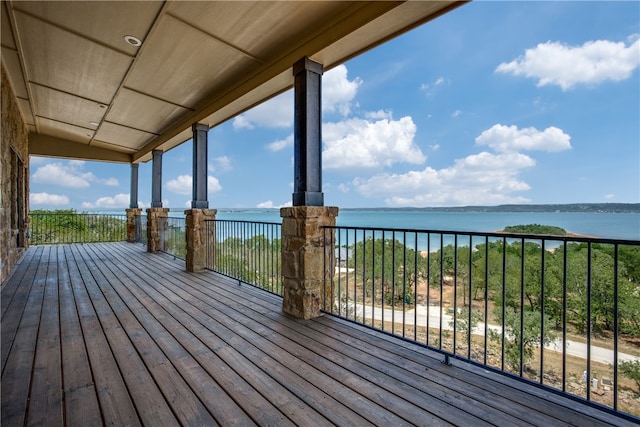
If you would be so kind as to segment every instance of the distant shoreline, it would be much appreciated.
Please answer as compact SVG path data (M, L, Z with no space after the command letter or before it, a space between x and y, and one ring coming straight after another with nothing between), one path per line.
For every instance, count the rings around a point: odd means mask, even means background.
M515 212L576 213L640 213L640 203L579 203L575 204L536 204L516 205L512 204L492 206L470 206L448 207L401 207L393 208L389 207L367 208L340 208L341 210L350 211L395 211L399 210L408 211L445 212Z
M549 237L549 236L561 238L598 238L597 236L593 236L582 234L570 232L566 232L566 234L562 235L546 235L540 234L541 237ZM534 239L530 236L536 236L535 234L523 233L514 232L510 232L502 230L494 230L493 233L499 234L526 235Z

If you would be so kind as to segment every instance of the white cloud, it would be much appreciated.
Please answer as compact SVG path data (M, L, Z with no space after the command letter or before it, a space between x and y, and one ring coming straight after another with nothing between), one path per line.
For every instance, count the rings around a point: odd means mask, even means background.
M231 159L227 156L221 156L213 159L214 161L215 167L217 170L224 171L229 171L233 169L231 162Z
M619 81L629 78L633 72L640 64L640 40L635 37L629 37L630 43L627 47L624 42L616 42L605 40L588 41L581 46L570 46L557 42L540 43L534 48L527 49L524 55L508 63L501 63L494 71L538 79L537 86L556 85L560 86L563 90L567 90L578 84L595 85L608 80Z
M192 195L192 176L188 175L181 175L176 178L168 181L166 184L166 189L177 194L188 195Z
M192 177L191 175L181 175L176 178L168 181L166 184L166 188L170 191L177 194L186 195L192 195L193 190ZM219 192L222 188L221 184L220 184L218 179L212 176L208 176L207 187L208 193L212 193Z
M323 155L323 168L330 169L377 168L403 162L418 164L423 163L426 159L419 147L414 142L416 127L411 117L405 117L398 120L391 120L385 119L372 122L367 120L355 118L335 123L325 123L322 130L325 145Z
M371 112L365 112L365 118L369 120L375 120L386 119L391 120L392 118L392 112L384 110L377 110L379 111Z
M449 82L444 78L443 76L439 77L434 81L430 83L422 83L420 86L420 90L426 93L427 96L432 96L434 93L436 88L445 84Z
M32 166L45 163L51 159L45 157L31 156L30 156L29 161L30 166Z
M59 206L68 205L70 201L66 195L59 195L43 192L39 193L30 193L29 196L30 204L34 206L39 205L46 205Z
M252 129L256 127L285 128L293 126L294 112L294 92L290 90L267 101L236 117L233 122L233 128L238 129ZM338 112L344 116L350 114L351 104L363 80L356 78L349 81L347 66L341 65L323 74L322 82L322 107L324 112Z
M338 112L346 117L350 114L351 103L363 81L359 77L349 80L347 66L340 65L325 73L322 79L322 107L324 112Z
M271 143L267 145L267 148L271 151L276 152L292 146L294 145L294 136L295 135L291 134L284 139L278 140Z
M255 206L258 208L267 209L275 208L290 207L292 206L292 202L290 201L280 205L274 205L273 201L271 200L267 200L267 201L259 203Z
M454 118L457 118L458 117L462 114L462 110L456 109L458 110L456 110L450 115Z
M210 193L214 193L218 192L222 190L222 187L218 179L212 176L208 176L207 189L209 194Z
M279 95L259 105L236 117L233 121L233 125L234 129L240 129L244 128L251 129L257 127L284 128L293 126L294 107L294 92L290 90Z
M36 169L31 178L33 183L40 184L48 184L79 189L90 187L92 182L99 183L109 186L119 186L119 181L115 178L99 179L91 172L84 171L86 161L76 160L71 160L64 162L56 162L44 164ZM32 165L42 164L46 159L34 157L30 159Z
M438 170L428 167L420 171L411 171L401 174L379 174L368 179L355 178L352 183L358 192L366 197L384 197L388 206L446 206L486 204L522 203L528 200L512 193L526 191L531 187L519 178L520 171L535 166L535 161L528 156L520 153L510 153L492 154L485 151L455 161L453 166Z
M128 207L130 202L130 194L121 193L111 197L102 197L98 198L95 202L83 202L82 205L83 208L117 208Z
M609 200L615 199L615 194L611 193L604 195L604 199Z
M32 182L40 184L49 184L72 188L86 188L90 186L90 181L96 181L95 176L90 172L82 172L83 162L77 161L70 161L66 164L59 162L47 164L38 168L32 176Z
M499 152L504 152L526 150L538 150L552 152L562 151L572 148L570 142L571 137L560 129L555 127L550 127L541 132L533 127L518 129L516 125L508 126L497 124L489 129L482 132L476 139L477 145L485 145L490 147Z

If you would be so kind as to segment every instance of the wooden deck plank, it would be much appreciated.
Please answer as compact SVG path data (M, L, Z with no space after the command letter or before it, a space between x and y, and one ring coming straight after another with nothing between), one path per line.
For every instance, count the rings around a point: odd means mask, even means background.
M285 360L294 366L296 372L304 372L303 378L312 378L312 384L328 384L324 388L325 392L335 393L340 392L335 401L344 401L365 402L366 414L375 420L396 425L410 422L417 423L429 421L432 426L442 421L418 406L413 405L391 392L375 386L370 382L354 376L335 363L329 363L323 358L318 358L318 353L310 351L289 340L282 340L280 334L268 329L264 329L260 322L250 320L245 311L237 312L238 307L242 307L242 295L237 295L231 299L218 298L223 289L213 289L205 283L204 290L211 290L212 296L202 292L202 286L191 282L198 279L177 272L177 276L186 281L181 283L177 281L173 283L172 289L177 289L185 300L192 299L202 312L215 313L215 319L228 328L234 328L234 336L228 339L243 338L279 360ZM313 399L309 396L300 396L307 401L320 401L317 397ZM345 387L340 381L353 383L351 388ZM288 379L288 383L297 384L302 380ZM247 329L238 330L236 323L243 324ZM322 409L335 410L335 404ZM397 417L394 413L404 415L408 420ZM186 288L192 288L193 295L186 292ZM357 395L361 395L362 399L353 399ZM473 418L474 422L478 423L477 419ZM295 349L291 355L291 348ZM319 361L322 365L318 366ZM373 402L377 402L377 406Z
M39 257L44 247L40 247L39 250L33 251L26 251L22 257L17 262L13 270L3 283L1 285L1 296L0 300L1 316L2 320L4 321L5 314L8 312L7 307L11 304L16 293L22 290L23 286L19 286L25 276L30 276L31 279L27 278L27 281L32 279L35 272L29 268L31 259L36 256Z
M436 362L435 369L427 367L425 373L429 380L444 381L456 381L467 385L470 392L478 396L485 395L488 401L492 396L496 406L504 409L505 404L516 410L525 411L529 420L535 425L550 425L570 419L572 424L582 426L599 426L608 425L615 426L636 425L608 413L569 400L552 392L543 390L515 379L500 375L493 375L491 381L487 381L487 371L480 367L452 359L452 367ZM413 366L417 373L426 360L422 351L412 344L344 320L324 317L317 320L330 328L330 336L344 334L352 339L361 339L362 334L375 336L374 346L382 347L395 364Z
M203 402L207 405L221 425L247 425L254 423L248 414L261 414L261 422L274 425L285 425L288 421L277 408L270 404L245 381L232 370L224 368L224 362L194 334L147 294L137 286L141 279L133 272L129 271L127 276L120 275L121 286L118 290L126 301L125 295L138 300L154 316L155 322L151 319L145 319L158 334L154 334L160 342L169 344L161 346L169 352L168 356L185 371L185 376L199 393ZM248 406L247 412L242 410L241 405ZM125 264L118 262L116 267L121 268ZM160 330L159 325L167 329Z
M89 426L102 424L97 394L89 360L89 356L86 348L72 287L69 260L69 248L64 246L58 246L58 269L59 291L60 321L61 328L60 335L62 351L62 368L64 389L65 413L65 422L72 426L76 425Z
M304 322L282 314L280 297L211 272L193 274L185 272L183 263L163 254L147 254L142 245L104 243L30 248L18 267L3 286L2 329L15 332L1 342L8 345L2 379L2 425L49 424L85 425L252 425L525 425L631 426L633 422L511 378L485 371L480 367L454 360L452 367L440 364L441 356L423 347L331 316Z
M172 348L169 344L169 349L177 359L173 359L167 356L156 341L166 336L166 330L152 323L152 317L135 298L123 299L114 288L119 280L114 273L107 268L96 269L92 270L99 287L116 315L125 331L141 356L147 368L152 375L180 423L184 425L217 425L217 423L199 398L193 391L173 364L172 360L181 361L189 356L185 354L175 354L180 351L178 345ZM85 247L88 258L97 252ZM100 265L106 267L110 261L106 260ZM147 330L146 325L150 325L151 329Z
M58 303L59 299L58 290L58 247L51 248L48 260L44 288L42 308L39 321L39 327L33 368L27 425L63 425L63 404L61 358L60 329Z
M8 355L13 343L31 291L37 268L37 263L41 258L44 248L41 247L36 250L27 251L25 255L25 259L20 261L19 267L24 274L17 272L13 274L2 288L0 299L2 303L2 319L0 323L0 339L1 361L2 373L4 371Z
M154 381L133 344L100 290L93 275L96 260L89 260L82 257L79 245L72 245L72 250L88 293L119 369L135 404L136 409L142 423L148 425L159 425L178 422L170 407L157 386L149 387Z
M326 402L324 407L331 408L331 411L325 410L321 414L333 422L343 425L348 424L366 425L366 421L350 408L346 407L337 400L332 400L327 397L325 393L327 389L321 390L315 386L311 385L301 390L307 389L306 393L310 396L297 395L307 402L316 400ZM311 373L312 378L300 371L308 370L309 366L293 366L295 361L292 357L278 349L278 361L274 362L272 366L274 366L277 372L278 381L284 385L288 382L296 384L300 382L310 382L318 384L324 384L323 380L328 379L324 376L322 380L314 379L313 375L318 376L319 372ZM250 337L246 340L252 343L254 347L258 347L269 356L273 358L274 354L264 347L260 337ZM298 373L298 377L292 378L292 370ZM171 287L174 289L179 285ZM202 323L208 323L206 320Z
M103 421L107 425L142 425L122 375L120 371L87 291L77 262L70 246L66 246L65 251L67 255L70 278L84 340L86 344L93 379Z
M217 318L213 318L196 307L197 303L191 296L186 299L179 296L180 290L174 285L171 290L159 282L170 281L172 278L157 274L156 270L163 267L156 265L154 269L145 272L154 282L153 286L145 282L145 274L138 276L136 282L157 299L182 323L198 336L229 366L256 389L295 424L314 426L327 424L326 420L317 413L315 409L284 387L282 377L289 375L288 379L292 384L296 381L305 382L298 376L294 377L292 372L283 367L279 361L262 352L251 343L238 339L234 332L227 329L219 323ZM261 424L260 414L254 414ZM130 265L134 272L137 266ZM271 375L262 375L267 371ZM171 284L178 285L174 280ZM125 257L120 260L126 262Z
M451 412L451 403L442 402L429 396L428 412L422 408L427 406L419 388L407 387L406 379L390 376L378 369L372 369L365 363L357 352L347 355L323 342L317 342L304 336L302 332L306 327L298 329L298 322L288 318L276 311L263 315L277 321L267 327L263 325L251 309L240 310L239 322L252 325L258 335L263 335L276 347L274 351L293 353L295 359L311 363L319 354L323 356L320 368L335 384L348 385L351 389L351 393L357 393L375 401L389 410L403 416L405 420L415 424L427 420L432 424L448 420ZM221 291L213 291L211 304L223 311L232 301L243 298L239 295L232 294L228 299L220 297ZM477 416L469 415L463 411L455 414L458 420L464 422L472 422L476 425L484 424ZM279 323L285 327L270 328ZM453 393L450 397L455 402L457 398ZM260 347L265 347L270 344L264 343ZM360 342L361 346L368 344ZM372 387L372 382L377 387Z
M29 392L31 384L32 371L40 322L40 318L46 278L47 264L50 248L44 248L38 263L33 266L36 270L33 282L30 288L29 296L24 307L24 311L21 315L18 329L3 371L1 381L2 391L1 402L1 425L6 426L23 426L25 419L29 398Z

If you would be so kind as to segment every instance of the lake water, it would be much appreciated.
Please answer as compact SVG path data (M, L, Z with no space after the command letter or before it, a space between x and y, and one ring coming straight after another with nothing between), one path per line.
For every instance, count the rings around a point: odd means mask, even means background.
M596 237L633 240L640 240L640 213L577 213L555 212L442 212L406 210L351 210L345 209L340 211L337 220L337 226L394 228L430 230L488 232L500 230L509 225L534 224L550 225L561 227L569 232ZM220 209L216 217L217 219L240 220L266 222L281 222L279 209L234 211Z

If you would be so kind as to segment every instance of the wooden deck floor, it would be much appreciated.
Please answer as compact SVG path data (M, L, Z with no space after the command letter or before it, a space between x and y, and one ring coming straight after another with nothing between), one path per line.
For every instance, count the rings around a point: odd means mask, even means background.
M2 356L1 423L3 427L28 425L73 426L106 425L190 426L235 425L389 425L459 425L466 426L571 425L584 426L632 424L624 420L511 379L456 362L449 367L421 347L327 316L311 321L298 321L282 314L280 298L210 272L191 274L184 272L183 263L168 256L147 254L139 244L114 243L31 247L2 288L1 352Z

